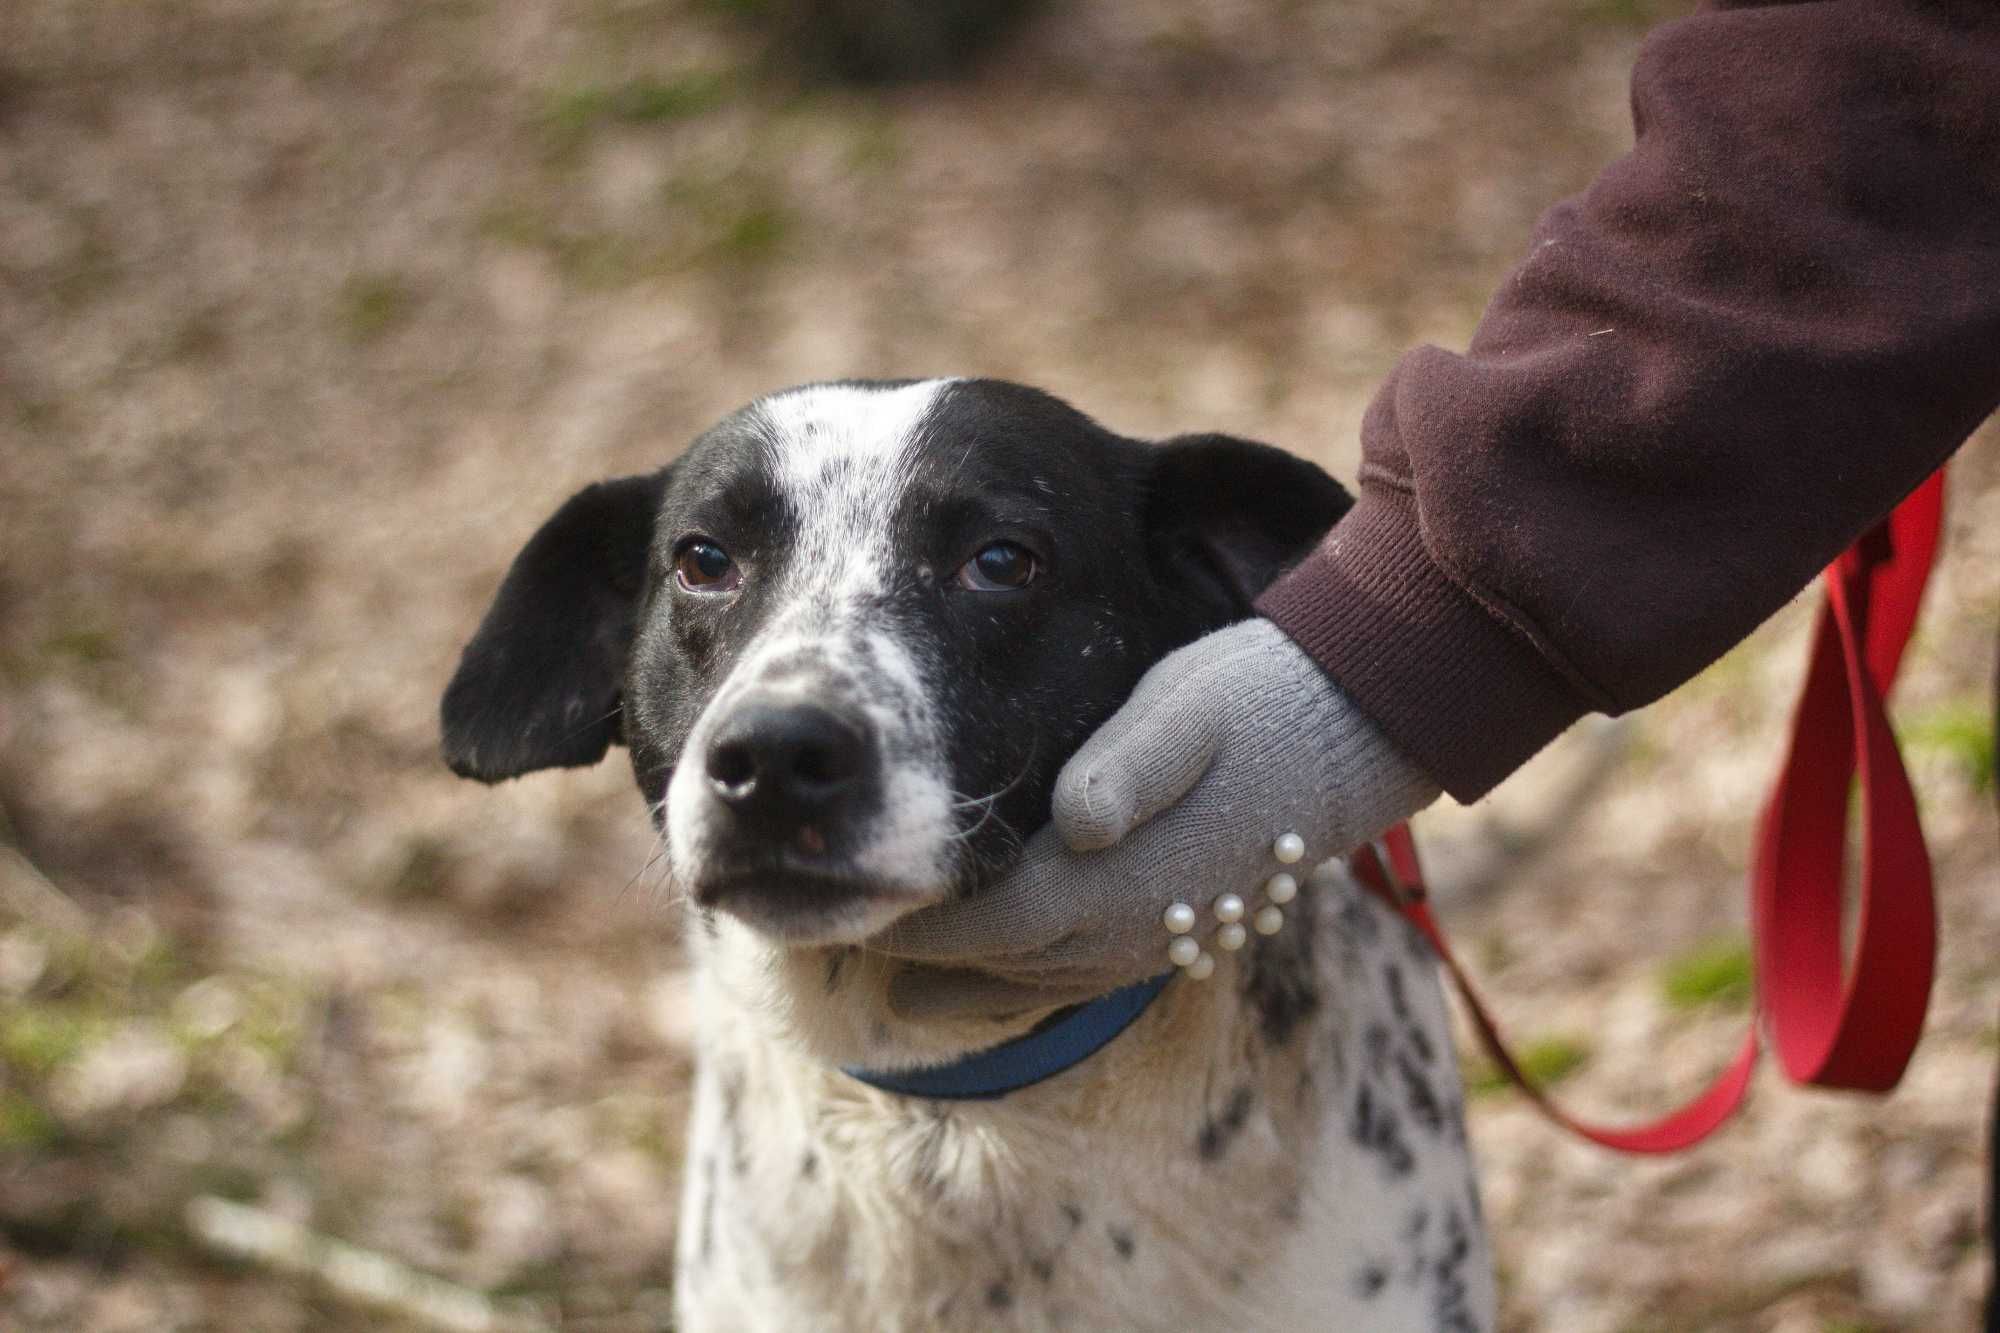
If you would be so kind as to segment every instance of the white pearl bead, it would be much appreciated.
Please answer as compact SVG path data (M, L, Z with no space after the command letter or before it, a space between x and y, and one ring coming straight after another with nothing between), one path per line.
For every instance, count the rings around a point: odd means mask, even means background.
M1215 937L1215 942L1219 948L1231 952L1241 949L1247 940L1247 933L1241 923L1230 923L1219 928Z
M1282 928L1284 920L1282 911L1276 907L1266 907L1257 913L1253 921L1254 927L1259 934L1267 936L1274 935Z
M1185 968L1194 963L1200 955L1201 951L1197 942L1192 937L1182 936L1173 940L1167 950L1170 961L1177 966Z
M1305 841L1295 832L1286 832L1278 837L1274 843L1273 854L1280 863L1291 864L1299 862L1305 856Z
M1241 896L1232 893L1222 895L1215 900L1213 907L1217 920L1225 924L1239 921L1245 916L1246 906Z
M1268 880L1265 887L1266 895L1271 903L1281 905L1291 902L1296 897L1299 887L1297 879L1291 873L1279 872Z
M1197 920L1197 915L1194 909L1187 904L1176 902L1165 909L1163 920L1166 929L1171 933L1177 935L1185 935L1193 929Z
M1196 981L1207 980L1213 973L1216 966L1214 956L1203 950L1187 969L1187 974Z

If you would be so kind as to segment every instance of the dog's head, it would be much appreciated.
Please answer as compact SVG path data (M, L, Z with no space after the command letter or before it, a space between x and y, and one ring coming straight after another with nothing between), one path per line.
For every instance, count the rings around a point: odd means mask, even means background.
M490 783L546 767L592 764L621 741L667 841L671 873L698 905L727 911L770 937L799 944L860 940L912 909L980 888L1008 864L1025 834L1043 821L1059 767L1164 653L1246 614L1261 586L1309 549L1350 503L1346 491L1313 465L1268 446L1207 434L1150 445L1116 436L1051 396L1003 382L948 380L812 385L763 398L723 420L662 471L590 486L563 506L517 556L443 699L444 754L455 771Z

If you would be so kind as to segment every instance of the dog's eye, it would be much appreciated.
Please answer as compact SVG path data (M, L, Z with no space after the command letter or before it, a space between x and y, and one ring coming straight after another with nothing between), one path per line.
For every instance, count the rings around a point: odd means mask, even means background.
M986 546L960 568L957 578L962 587L979 592L998 592L1015 590L1028 586L1038 571L1038 561L1032 553L1015 543L1002 541Z
M721 592L733 590L740 582L740 572L726 551L712 542L698 539L685 543L676 554L675 568L679 583L684 589L706 592Z

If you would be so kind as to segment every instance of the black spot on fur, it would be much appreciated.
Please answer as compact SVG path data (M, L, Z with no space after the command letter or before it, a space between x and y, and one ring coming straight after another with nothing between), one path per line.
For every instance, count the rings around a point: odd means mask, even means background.
M1426 1065L1434 1064L1435 1056L1434 1044L1418 1020L1410 1001L1405 974L1399 964L1391 962L1384 968L1384 978L1391 1010L1400 1025L1402 1036L1420 1062Z
M1403 1228L1402 1235L1405 1240L1414 1242L1420 1239L1428 1229L1431 1218L1430 1209L1426 1206L1419 1206L1412 1211Z
M1436 1055L1435 1046L1424 1027L1413 1025L1404 1034L1413 1053L1422 1064L1429 1066L1435 1063Z
M1372 1299L1379 1295L1389 1280L1388 1270L1383 1265L1371 1263L1359 1270L1355 1276L1355 1290L1363 1299Z
M1072 1229L1080 1227L1084 1220L1085 1215L1081 1207L1072 1202L1066 1202L1061 1205L1061 1211Z
M1336 921L1337 927L1344 938L1355 945L1365 947L1379 941L1381 926L1372 900L1358 894L1350 893L1344 896Z
M1349 1123L1349 1132L1355 1143L1365 1151L1378 1157L1386 1171L1393 1177L1405 1177L1414 1170L1415 1158L1403 1134L1400 1119L1392 1108L1376 1095L1372 1084L1364 1082L1357 1088Z
M1254 1090L1246 1083L1234 1091L1220 1116L1210 1119L1204 1123L1198 1135L1197 1148L1202 1160L1211 1162L1220 1160L1243 1127L1254 1102Z
M1002 1279L989 1285L985 1294L986 1303L989 1308L998 1311L1009 1309L1013 1303L1013 1296L1010 1285Z
M1385 1076L1388 1071L1392 1047L1392 1036L1386 1025L1371 1024L1364 1030L1363 1041L1369 1074L1377 1078Z
M1115 1226L1108 1229L1108 1234L1114 1249L1121 1260L1130 1260L1134 1255L1136 1246L1134 1238L1130 1231Z
M1446 1119L1443 1107L1424 1070L1408 1050L1397 1053L1396 1067L1403 1084L1406 1104L1412 1118L1418 1126L1433 1136L1441 1136L1446 1128Z
M1408 1024L1412 1021L1412 1014L1407 995L1402 970L1398 964L1391 962L1385 967L1384 977L1392 1013L1401 1023Z
M844 968L851 951L846 948L833 951L828 959L824 981L824 987L827 994L831 995L839 988Z
M1472 1251L1471 1237L1463 1214L1454 1206L1447 1212L1444 1229L1445 1248L1431 1263L1432 1303L1437 1327L1441 1333L1478 1333L1476 1322L1468 1306L1468 1289L1463 1271Z
M1054 1262L1052 1258L1047 1256L1039 1256L1028 1259L1028 1266L1031 1273L1041 1282L1045 1284L1051 1282L1054 1271Z
M815 1177L818 1167L818 1158L816 1152L808 1148L803 1155L800 1163L799 1174L801 1179L809 1180Z
M1310 1018L1320 1007L1315 960L1315 911L1313 897L1303 894L1287 908L1289 928L1275 936L1257 937L1243 985L1243 994L1259 1014L1261 1033L1273 1047L1285 1044L1299 1024Z

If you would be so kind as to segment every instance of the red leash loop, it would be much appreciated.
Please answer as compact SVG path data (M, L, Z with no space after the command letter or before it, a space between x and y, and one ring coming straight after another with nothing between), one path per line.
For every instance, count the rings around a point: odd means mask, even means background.
M1783 1069L1793 1081L1854 1090L1885 1092L1898 1081L1920 1036L1934 969L1935 929L1932 877L1914 796L1883 706L1915 622L1941 525L1942 474L1934 476L1826 572L1827 602L1821 613L1787 759L1762 821L1752 877L1752 911L1760 999ZM1858 773L1863 826L1852 971L1843 979L1841 930L1850 782Z
M1911 634L1936 551L1942 518L1943 472L1930 477L1885 520L1826 570L1827 602L1820 615L1786 759L1760 824L1751 882L1753 951L1758 979L1757 1011L1735 1057L1701 1094L1664 1117L1631 1128L1608 1128L1578 1119L1554 1104L1521 1068L1428 909L1421 868L1408 825L1399 825L1349 863L1362 883L1388 899L1430 942L1457 988L1490 1059L1552 1120L1587 1140L1628 1153L1658 1154L1689 1147L1714 1133L1741 1105L1759 1053L1758 1020L1764 1020L1788 1078L1817 1086L1883 1092L1897 1083L1921 1034L1934 968L1936 926L1931 872L1914 796L1883 705ZM1850 783L1859 775L1862 842L1851 971L1843 968L1842 925Z

